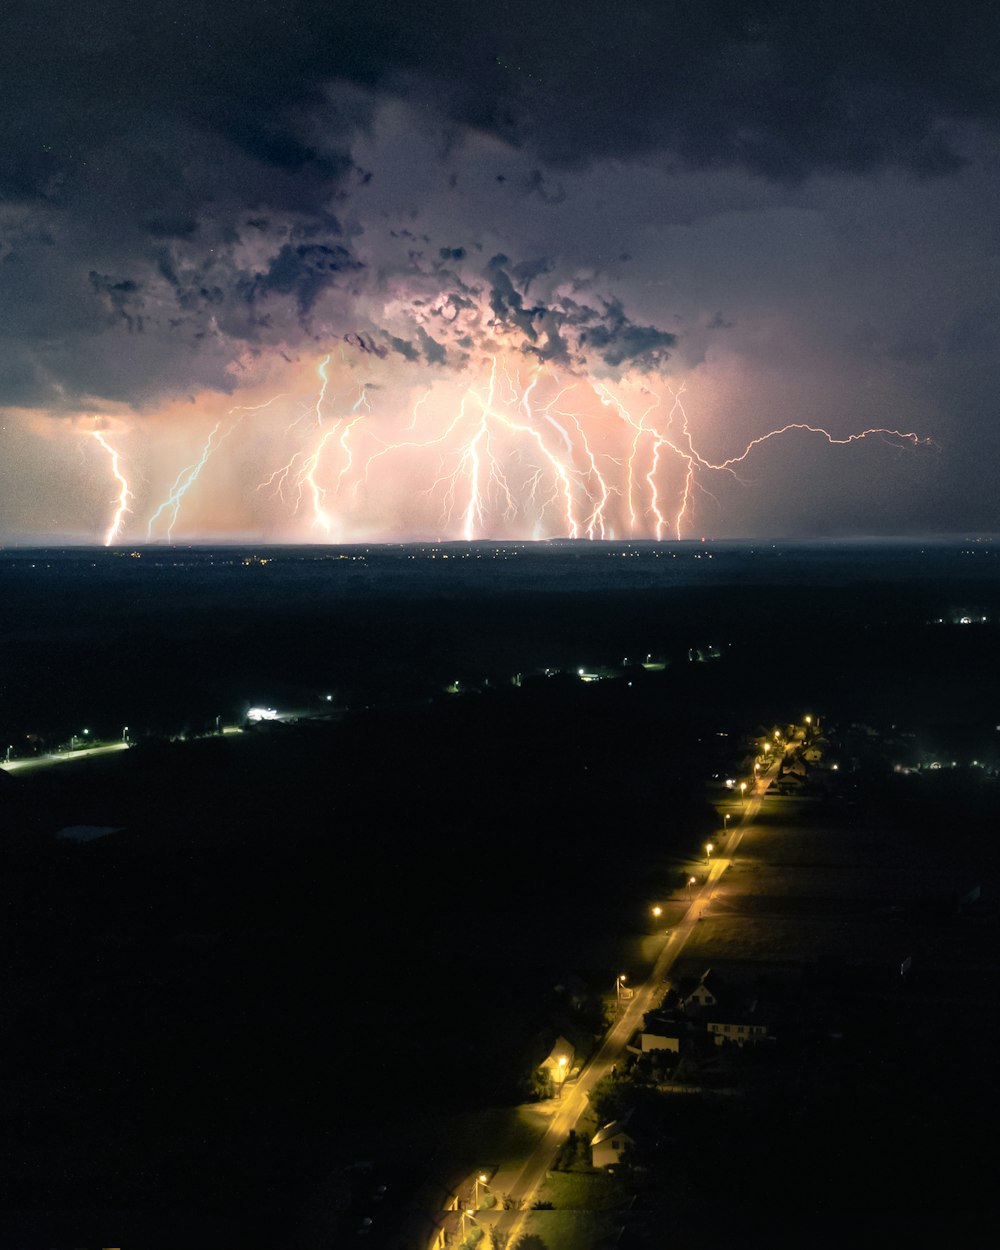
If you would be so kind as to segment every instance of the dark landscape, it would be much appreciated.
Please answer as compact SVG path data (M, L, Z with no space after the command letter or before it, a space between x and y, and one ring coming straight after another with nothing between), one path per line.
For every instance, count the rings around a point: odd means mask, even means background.
M0 1250L829 1250L987 1245L999 1224L991 1161L1000 1024L1000 96L1000 6L830 0L530 0L345 3L334 0L6 0L0 42Z
M823 824L862 839L901 874L852 920L855 955L792 940L783 962L835 980L837 1048L780 1044L771 1075L740 1098L701 1095L676 1110L669 1182L641 1185L645 1246L698 1230L711 1202L713 1246L733 1222L777 1244L843 1244L862 1207L872 1236L972 1228L979 1163L970 1124L995 1092L989 1042L996 1026L996 914L1000 585L993 544L680 545L543 549L450 546L446 573L435 547L313 553L300 550L1 553L0 619L4 731L11 748L2 787L4 1000L4 1245L353 1246L352 1167L375 1167L401 1196L474 1165L456 1123L539 1097L531 1075L559 1034L592 1046L621 965L639 978L648 967L651 901L678 899L753 735L816 711L843 758L805 798L769 800L768 826ZM921 949L905 1003L876 993L895 957ZM46 753L119 740L126 725L129 748L31 768ZM940 865L940 890L907 896L909 856ZM573 1013L558 989L570 979L587 987L587 1005ZM883 925L863 934L877 909L895 909L891 948ZM979 886L975 920L957 915L957 898ZM245 721L259 704L287 719Z

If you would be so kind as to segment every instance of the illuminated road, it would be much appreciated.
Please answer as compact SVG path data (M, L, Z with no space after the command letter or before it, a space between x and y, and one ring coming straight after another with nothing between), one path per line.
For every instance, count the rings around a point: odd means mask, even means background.
M634 994L575 1083L563 1087L561 1099L547 1129L508 1191L522 1209L516 1213L501 1214L495 1224L510 1231L509 1244L513 1246L525 1231L524 1224L558 1149L589 1107L588 1096L591 1090L621 1060L628 1040L641 1025L644 1017L659 1001L664 982L711 899L716 885L729 866L746 829L759 812L763 795L778 773L782 757L781 753L760 777L743 802L739 821L731 827L725 853L712 859L702 886L694 896L681 922L671 930L646 982L633 988Z
M113 743L96 745L91 747L70 751L53 753L29 759L13 760L0 765L3 770L10 773L34 770L70 761L105 755L128 749L129 744L123 741L118 741Z
M131 744L124 741L117 741L109 743L98 743L93 746L70 751L56 752L28 759L18 759L0 763L0 769L10 773L31 771L76 760L92 758L127 750ZM222 735L229 736L242 733L242 729L235 725L227 725L222 728Z

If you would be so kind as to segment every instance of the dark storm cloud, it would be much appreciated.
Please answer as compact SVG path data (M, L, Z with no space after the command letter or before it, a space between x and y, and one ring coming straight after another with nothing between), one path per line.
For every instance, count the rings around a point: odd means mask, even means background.
M994 7L970 0L941 7L861 0L717 0L710 4L638 0L618 7L590 0L502 0L490 6L442 0L429 7L389 0L358 6L311 0L194 5L188 0L166 0L153 8L118 0L67 7L64 0L16 0L6 7L0 69L7 99L2 193L58 198L73 164L84 160L96 133L122 134L136 118L169 117L220 136L252 160L320 184L342 177L350 163L345 149L329 142L368 120L361 96L349 107L329 107L328 84L342 82L430 101L457 121L536 149L554 164L665 151L692 164L740 163L770 175L796 177L818 168L867 169L891 163L926 172L946 171L958 159L947 126L967 119L998 119L1000 90L991 59L1000 27ZM527 187L544 199L562 195L534 168ZM165 156L165 176L182 155Z
M321 294L337 281L339 275L359 270L364 267L342 246L318 244L283 245L276 256L272 258L266 271L256 275L245 288L246 298L253 302L272 293L293 296L300 313L305 316L311 312Z
M230 364L241 353L351 330L349 295L371 276L356 241L370 238L371 220L355 220L349 233L331 213L349 215L356 190L393 185L394 169L356 167L351 150L385 100L404 99L422 128L442 130L441 160L469 134L497 137L525 154L521 168L490 171L495 191L543 215L564 205L571 172L607 158L657 161L685 168L734 166L785 182L822 170L871 171L892 165L927 175L951 172L959 160L956 129L972 120L992 125L1000 114L1000 89L992 64L999 20L991 7L966 0L943 11L903 4L754 2L685 3L506 0L488 6L441 0L431 6L388 0L357 6L314 0L136 4L131 0L15 0L6 6L0 52L0 403L71 404L80 393L136 400L166 390L233 386ZM591 308L535 296L552 263L529 252L490 272L487 291L497 322L518 329L529 351L544 360L596 359L611 367L656 364L674 343L671 334L632 322L620 304L594 297ZM417 225L394 232L412 241L407 263L460 266L479 245L472 222L439 240ZM442 336L431 327L399 333L389 349L435 365L459 358L470 331ZM620 255L629 224L609 222L607 247Z
M420 273L421 284L402 312L403 319L414 324L413 338L404 338L383 327L379 335L389 349L412 361L421 357L427 364L462 366L474 358L492 357L499 345L545 362L603 373L653 369L665 363L677 341L676 336L655 326L635 323L619 300L596 298L593 305L581 303L558 284L528 297L528 288L553 271L553 261L543 258L517 265L498 252L481 271L438 268Z
M592 366L600 362L613 369L635 367L646 370L664 363L676 342L676 336L653 326L639 326L630 320L620 302L601 300L600 310L583 304L565 295L556 294L547 301L526 302L525 295L530 282L553 267L544 261L511 268L507 257L498 254L489 261L487 276L490 282L489 301L495 324L507 331L517 330L525 339L524 350L542 360ZM519 276L523 290L518 290L511 274Z

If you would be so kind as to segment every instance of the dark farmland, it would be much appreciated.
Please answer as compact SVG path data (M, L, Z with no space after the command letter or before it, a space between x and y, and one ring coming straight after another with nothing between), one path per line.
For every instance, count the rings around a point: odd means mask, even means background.
M609 979L641 933L645 901L682 880L680 866L714 826L704 789L739 733L819 707L830 717L906 723L934 749L966 742L995 757L996 624L931 624L974 605L995 616L996 583L955 574L965 558L945 551L926 577L894 584L895 557L850 571L806 562L795 578L738 576L746 562L696 584L608 584L607 574L540 578L541 588L484 574L461 587L436 577L431 595L409 572L397 585L366 572L350 593L333 593L316 568L261 585L271 566L233 566L229 588L208 569L134 582L64 571L42 589L23 575L3 601L5 709L10 729L65 735L84 717L112 737L119 721L155 731L127 754L3 780L5 1013L7 1228L25 1244L129 1244L307 1245L300 1215L333 1165L375 1156L410 1174L399 1126L414 1119L519 1100L526 1069L553 1019L552 985L579 965ZM169 736L261 700L307 707L331 688L345 716L227 739L170 742ZM871 811L903 813L933 840L941 812L958 814L973 857L989 864L985 817L993 795L943 794L935 808L869 796ZM668 666L584 686L572 675L578 664L618 666L630 656L659 655ZM122 832L84 846L52 842L51 831L72 824L111 825ZM715 643L719 659L687 658ZM441 693L456 678L465 694ZM544 666L571 672L533 677Z

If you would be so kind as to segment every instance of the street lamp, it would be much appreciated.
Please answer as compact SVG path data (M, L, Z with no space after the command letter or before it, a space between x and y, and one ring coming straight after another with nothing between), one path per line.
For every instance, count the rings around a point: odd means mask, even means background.
M705 845L706 853L706 863L710 863L710 857L712 852L715 848L713 843L710 842Z
M464 1242L466 1234L464 1221L467 1217L474 1225L479 1223L475 1218L474 1208L470 1207L466 1207L461 1212L461 1220L460 1237Z
M745 806L745 797L747 788L747 784L745 781L740 783L740 786L742 801Z
M561 1101L562 1092L566 1077L568 1061L567 1056L562 1055L559 1057L557 1070L558 1076L558 1097Z
M627 974L621 972L616 979L616 999L619 1003L623 995L623 991L624 983L627 979Z
M723 836L725 836L728 831L728 824L731 817L731 813L725 813L724 817Z
M658 905L654 905L652 909L652 914L654 918L659 918L662 914L662 907Z
M693 876L689 876L687 883L688 892L688 896L691 897L691 890L693 886L696 882L696 878Z
M492 1188L488 1184L488 1177L486 1173L480 1173L475 1179L474 1185L473 1202L477 1210L481 1205L479 1193L479 1187L483 1186L488 1189Z

